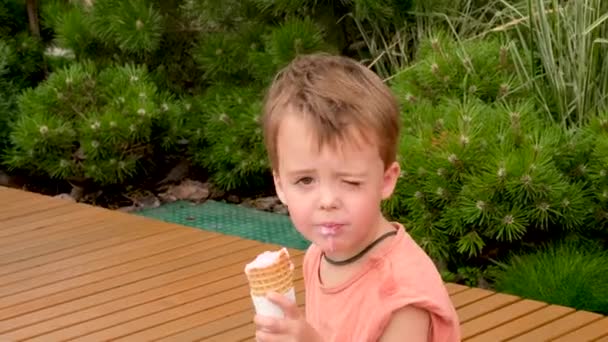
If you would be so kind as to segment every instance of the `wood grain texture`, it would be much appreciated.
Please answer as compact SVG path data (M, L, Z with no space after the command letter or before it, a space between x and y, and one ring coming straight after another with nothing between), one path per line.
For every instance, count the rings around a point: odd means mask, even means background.
M278 246L164 222L4 187L0 187L0 341L58 341L71 340L94 341L118 340L211 341L250 341L254 339L255 329L252 320L254 314L243 266L263 250L277 250ZM554 339L558 341L585 341L608 339L608 318L597 314L447 282L446 287L458 312L464 341L542 341ZM305 293L301 270L304 251L290 249L296 269L296 298L302 311Z

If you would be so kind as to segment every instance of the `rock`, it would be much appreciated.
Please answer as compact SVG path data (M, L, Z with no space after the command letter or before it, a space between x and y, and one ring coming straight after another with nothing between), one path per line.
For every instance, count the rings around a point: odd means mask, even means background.
M133 205L129 206L121 207L117 209L116 210L116 211L128 213L132 212L137 210L137 208Z
M163 203L169 203L177 201L177 197L172 194L168 192L166 192L158 194L158 196Z
M270 196L268 197L263 197L251 200L251 204L254 208L265 211L273 211L274 206L281 204L279 199L275 196Z
M210 192L209 198L212 199L221 199L225 197L226 195L225 191L219 189L211 184L209 184Z
M160 200L155 196L151 194L138 199L137 200L134 204L138 209L149 208L156 208L160 206Z
M240 198L236 195L232 194L226 197L226 201L230 203L236 204L241 202Z
M173 167L165 177L165 178L158 182L156 186L160 186L164 184L180 182L188 175L190 169L190 165L188 160L183 160Z
M164 202L172 202L178 200L185 200L189 201L200 202L205 200L210 196L209 184L187 179L178 184L180 185L170 186L167 191L159 195Z
M70 194L66 193L62 193L54 196L52 197L60 199L64 200L67 200L72 202L76 202L76 201Z
M2 186L14 188L20 188L24 182L23 181L23 180L16 176L10 175L5 172L1 170L0 171L0 186Z
M256 209L254 205L254 203L252 199L244 199L239 205L243 206L244 207L249 208Z
M491 289L491 286L489 282L484 278L483 277L479 277L478 282L476 287L484 289Z
M289 215L289 213L288 209L284 204L280 203L275 205L272 210L273 212L278 214Z
M70 195L75 201L79 201L83 198L84 194L84 188L76 185L72 184L72 188L70 194Z

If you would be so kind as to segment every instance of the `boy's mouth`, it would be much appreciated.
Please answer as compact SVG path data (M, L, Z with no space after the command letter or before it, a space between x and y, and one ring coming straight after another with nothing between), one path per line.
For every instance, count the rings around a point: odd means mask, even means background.
M326 241L328 250L331 252L335 251L336 247L334 238L340 233L344 225L345 224L333 223L324 223L319 225L321 234Z
M338 234L341 230L344 225L342 224L332 223L329 223L325 224L321 224L320 227L320 231L322 235L327 236L334 236Z

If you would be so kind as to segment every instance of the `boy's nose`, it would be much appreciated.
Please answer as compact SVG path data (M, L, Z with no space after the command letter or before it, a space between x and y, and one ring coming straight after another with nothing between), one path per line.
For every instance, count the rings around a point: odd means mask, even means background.
M330 186L320 187L319 204L320 208L325 210L337 208L339 204L339 200L337 194Z

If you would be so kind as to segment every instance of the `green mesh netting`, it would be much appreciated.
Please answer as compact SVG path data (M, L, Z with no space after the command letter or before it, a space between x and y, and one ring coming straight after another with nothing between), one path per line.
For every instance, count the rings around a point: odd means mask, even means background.
M309 244L294 228L288 216L266 212L237 205L210 200L200 204L181 201L165 204L157 208L149 208L136 213L140 215L165 221L230 235L234 235L267 243L271 243L302 250L306 249Z

